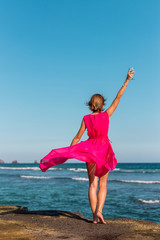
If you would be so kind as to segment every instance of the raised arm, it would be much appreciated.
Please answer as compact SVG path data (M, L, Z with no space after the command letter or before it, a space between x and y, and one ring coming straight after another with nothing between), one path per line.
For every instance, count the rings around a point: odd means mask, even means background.
M85 131L86 127L84 120L83 118L81 125L81 126L78 132L75 137L74 137L72 141L71 146L77 144L80 140L82 136Z
M111 116L117 107L119 103L121 98L125 91L130 79L132 78L135 72L136 71L131 71L130 68L129 68L126 79L124 83L118 93L116 97L109 108L107 109L106 110L107 114L108 112L109 117Z

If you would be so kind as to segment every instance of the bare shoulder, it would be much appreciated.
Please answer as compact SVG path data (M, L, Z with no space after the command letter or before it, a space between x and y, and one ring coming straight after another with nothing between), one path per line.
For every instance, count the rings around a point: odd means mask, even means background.
M84 127L86 128L86 116L84 116L81 123L81 128L85 128Z
M110 119L109 108L104 111L108 114L109 119Z

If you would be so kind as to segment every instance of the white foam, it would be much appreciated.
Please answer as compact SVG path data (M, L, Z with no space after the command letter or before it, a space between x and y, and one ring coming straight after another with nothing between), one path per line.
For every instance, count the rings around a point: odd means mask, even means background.
M160 201L158 200L148 200L138 199L139 202L150 204L159 203Z
M0 169L13 170L37 170L35 171L40 170L39 167L0 167Z
M146 169L141 169L138 171L136 172L145 173L156 173L160 172L160 170L159 169L155 170L157 169L154 170Z
M128 172L143 173L156 173L160 172L160 169L154 169L156 170L148 169L133 169L135 170L129 169L124 169L116 168L113 170L115 170L126 173Z
M38 167L0 167L0 169L6 170L4 169L9 170L31 170L38 171L41 169ZM49 168L51 169L47 169L52 171L57 170L61 170L65 168Z
M114 171L119 171L121 169L119 168L115 168Z
M72 171L77 172L87 172L87 169L81 168L68 168L66 169Z
M88 181L88 178L83 178L79 177L81 178L72 178L73 180L82 181Z
M35 179L50 179L54 177L52 177L38 176L28 176L23 175L19 176L22 178Z
M136 172L138 171L132 170L122 170L119 172Z
M49 168L48 170L52 171L57 170L63 170L65 168Z
M112 180L115 181L123 182L130 183L135 183L148 184L160 184L160 181L148 181L134 180Z

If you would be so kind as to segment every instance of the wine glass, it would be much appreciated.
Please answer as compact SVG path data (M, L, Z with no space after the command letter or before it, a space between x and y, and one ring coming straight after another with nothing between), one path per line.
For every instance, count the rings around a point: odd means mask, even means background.
M131 67L130 70L130 72L135 71L135 68ZM133 77L129 80L135 80Z

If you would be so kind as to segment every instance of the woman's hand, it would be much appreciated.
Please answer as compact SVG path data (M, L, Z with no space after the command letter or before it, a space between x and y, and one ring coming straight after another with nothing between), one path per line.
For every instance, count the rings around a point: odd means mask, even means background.
M135 72L133 69L132 71L130 67L127 74L127 78L125 79L130 80L132 78Z
M109 117L111 116L117 107L119 103L121 98L125 91L128 84L130 80L133 76L135 72L134 70L131 70L131 68L129 68L126 79L124 83L118 93L116 97L109 108L107 109L106 110L107 114L108 112Z

